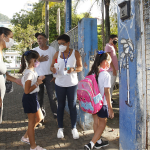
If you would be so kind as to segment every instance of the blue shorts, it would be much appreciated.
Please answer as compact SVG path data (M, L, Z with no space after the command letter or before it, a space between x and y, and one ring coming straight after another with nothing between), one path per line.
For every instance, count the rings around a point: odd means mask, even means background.
M26 113L35 113L39 110L40 106L38 100L37 91L36 93L30 94L26 94L24 93L23 95L22 102L25 114Z
M103 118L108 118L108 106L107 105L103 105L103 106L98 113L97 112L98 117Z

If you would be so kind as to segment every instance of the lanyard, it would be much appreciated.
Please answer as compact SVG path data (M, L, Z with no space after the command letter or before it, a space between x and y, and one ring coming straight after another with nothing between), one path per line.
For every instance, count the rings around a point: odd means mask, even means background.
M63 56L65 64L65 69L67 64L67 63L70 52L70 49L66 60L65 59L64 53L63 51Z

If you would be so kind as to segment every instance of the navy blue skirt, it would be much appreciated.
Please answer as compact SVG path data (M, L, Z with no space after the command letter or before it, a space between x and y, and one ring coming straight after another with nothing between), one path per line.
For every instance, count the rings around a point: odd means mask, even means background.
M40 106L38 100L37 91L36 93L30 94L26 94L24 93L23 95L22 102L25 114L26 113L35 113L39 110Z
M103 118L108 118L108 106L107 105L103 105L103 106L98 113L97 112L98 117Z

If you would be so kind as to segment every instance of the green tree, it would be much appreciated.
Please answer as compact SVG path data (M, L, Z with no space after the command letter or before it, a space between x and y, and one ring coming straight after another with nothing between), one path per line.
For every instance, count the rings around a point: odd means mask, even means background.
M9 16L8 18L7 16L0 13L0 22L10 22Z

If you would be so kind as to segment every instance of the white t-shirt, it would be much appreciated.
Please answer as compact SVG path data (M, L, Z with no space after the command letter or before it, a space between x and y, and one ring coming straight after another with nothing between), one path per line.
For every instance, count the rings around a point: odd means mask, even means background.
M77 72L72 72L66 75L64 75L65 64L64 59L60 58L61 52L59 51L58 57L57 61L59 65L58 76L56 77L55 84L62 87L67 87L74 86L78 84ZM76 65L76 63L75 50L73 50L71 55L68 59L67 61L67 65L70 65L70 67L75 67Z
M56 51L53 47L49 46L50 47L46 50L43 50L39 48L39 46L33 49L33 50L37 51L41 57L43 54L44 56L48 55L49 59L47 61L41 62L40 62L39 66L35 68L36 71L38 75L39 76L52 74L51 70L50 72L50 68L52 61L53 57L56 52Z
M100 92L103 98L104 92L104 88L111 88L111 79L110 75L107 71L103 71L99 73L98 80L98 85ZM107 105L107 102L105 96L104 97L103 105Z
M31 86L33 86L37 81L38 75L36 71L32 71L28 69L26 69L23 74L23 76L21 80L21 81L23 85L23 90L25 87L25 83L27 80L31 80ZM38 88L36 88L31 92L28 94L32 94L38 92L39 92L39 86L36 87Z

